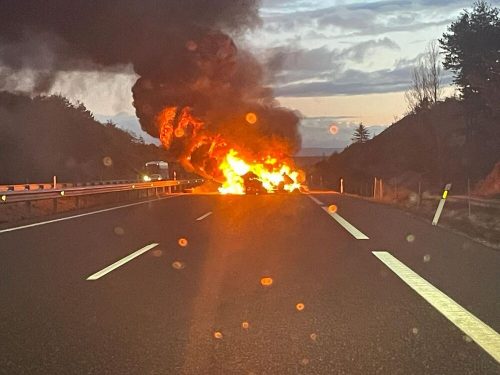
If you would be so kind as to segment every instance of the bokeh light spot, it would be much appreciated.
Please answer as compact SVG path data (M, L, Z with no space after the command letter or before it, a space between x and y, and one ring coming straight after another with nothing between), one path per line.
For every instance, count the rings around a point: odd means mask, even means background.
M249 329L249 322L247 321L243 321L241 325L243 329Z
M298 303L296 304L296 308L299 312L300 311L304 310L305 306L303 303Z
M338 208L337 207L337 206L333 204L329 206L328 207L328 212L331 213L336 213Z
M114 233L119 236L124 235L125 232L123 228L119 226L115 226L117 227L114 227Z
M186 238L180 238L178 241L179 246L184 247L186 247L188 244L188 242Z
M245 120L250 124L255 124L257 121L257 116L256 114L252 112L248 112L245 117Z
M271 286L273 283L273 279L270 277L262 277L260 281L262 286Z
M337 125L336 124L332 124L329 129L329 131L332 135L336 135L337 134L339 130Z
M310 336L311 340L316 341L317 339L317 334L315 333L311 333Z
M111 157L107 156L102 159L103 164L107 167L111 167L113 165L113 161Z
M196 42L192 40L188 40L190 41L186 42L186 48L190 51L194 51L196 50L198 46Z
M417 335L419 331L418 328L414 327L415 328L411 328L413 329L411 330L414 335Z
M425 263L429 262L431 260L431 256L429 254L425 254L427 255L424 255L423 260Z
M407 242L411 243L415 241L415 235L411 234L408 234L406 237Z
M158 249L155 249L152 253L153 256L156 257L161 257L163 253L162 250Z
M221 339L223 338L223 334L219 331L215 331L214 333L214 337L217 339Z
M183 137L185 133L183 128L179 128L179 127L175 129L174 133L177 138Z
M175 261L172 263L172 267L175 269L180 270L185 268L185 264L183 262L179 261Z

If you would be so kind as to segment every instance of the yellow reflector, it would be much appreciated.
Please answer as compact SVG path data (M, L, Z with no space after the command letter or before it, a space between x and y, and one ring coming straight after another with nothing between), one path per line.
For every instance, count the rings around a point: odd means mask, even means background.
M445 199L447 198L448 192L446 189L443 193L442 198Z

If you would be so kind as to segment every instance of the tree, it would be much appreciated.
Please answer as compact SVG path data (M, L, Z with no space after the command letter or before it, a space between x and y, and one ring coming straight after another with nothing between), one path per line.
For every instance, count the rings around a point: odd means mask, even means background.
M408 104L410 113L415 113L422 109L428 108L433 104L440 100L442 93L442 70L439 55L439 48L436 41L432 41L428 45L423 55L420 59L417 66L412 69L411 86L405 94L405 98Z
M445 68L454 72L454 82L459 88L463 99L477 108L485 105L494 111L500 111L500 27L499 8L493 7L484 1L476 1L471 12L465 10L456 21L449 26L447 31L439 41L445 56L443 64Z
M364 143L368 141L370 137L369 136L369 132L367 128L361 123L360 123L358 127L355 130L351 139L354 143Z

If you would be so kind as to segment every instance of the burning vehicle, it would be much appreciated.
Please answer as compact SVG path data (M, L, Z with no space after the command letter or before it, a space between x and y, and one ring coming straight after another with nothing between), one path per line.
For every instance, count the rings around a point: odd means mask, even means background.
M132 88L133 104L142 129L152 136L160 139L163 146L169 152L168 159L178 161L188 173L193 173L220 184L219 192L223 194L243 194L245 190L244 175L249 172L255 174L267 192L297 190L303 175L295 166L291 157L300 148L301 138L298 130L299 114L279 105L270 86L276 66L266 70L267 62L259 60L247 50L239 49L231 36L240 37L244 31L260 25L259 0L220 0L211 3L204 0L180 1L127 1L111 0L100 2L74 0L61 7L59 2L19 1L21 7L14 18L5 16L2 25L7 31L5 44L19 47L4 50L13 53L14 57L5 61L27 61L25 68L32 68L36 73L33 92L47 92L60 72L65 72L76 65L79 70L111 72L123 70L138 77ZM34 53L28 42L31 30L40 32L41 49L47 53ZM79 17L67 17L77 10ZM54 62L48 65L46 55ZM19 60L18 53L26 58ZM111 18L113 27L109 28ZM15 64L9 68L17 69Z

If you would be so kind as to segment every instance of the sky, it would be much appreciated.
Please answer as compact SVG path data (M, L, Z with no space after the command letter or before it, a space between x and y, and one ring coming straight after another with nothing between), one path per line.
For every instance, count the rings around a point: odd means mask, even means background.
M375 135L403 116L407 108L403 93L409 87L411 71L430 42L439 38L465 8L471 8L472 1L420 0L263 0L260 10L262 24L259 28L235 37L237 44L251 50L269 69L269 81L281 105L300 111L303 117L300 127L304 147L340 148L349 144L353 129L362 121ZM60 75L52 90L84 103L99 119L112 118L124 127L142 135L138 124L135 120L130 89L136 78L130 68L122 73L65 73ZM335 136L327 131L334 122L340 130ZM443 81L447 86L451 83L451 74L445 71ZM490 1L493 6L500 6L500 0ZM446 92L451 95L455 89L449 87ZM145 136L146 141L154 141L151 137Z

